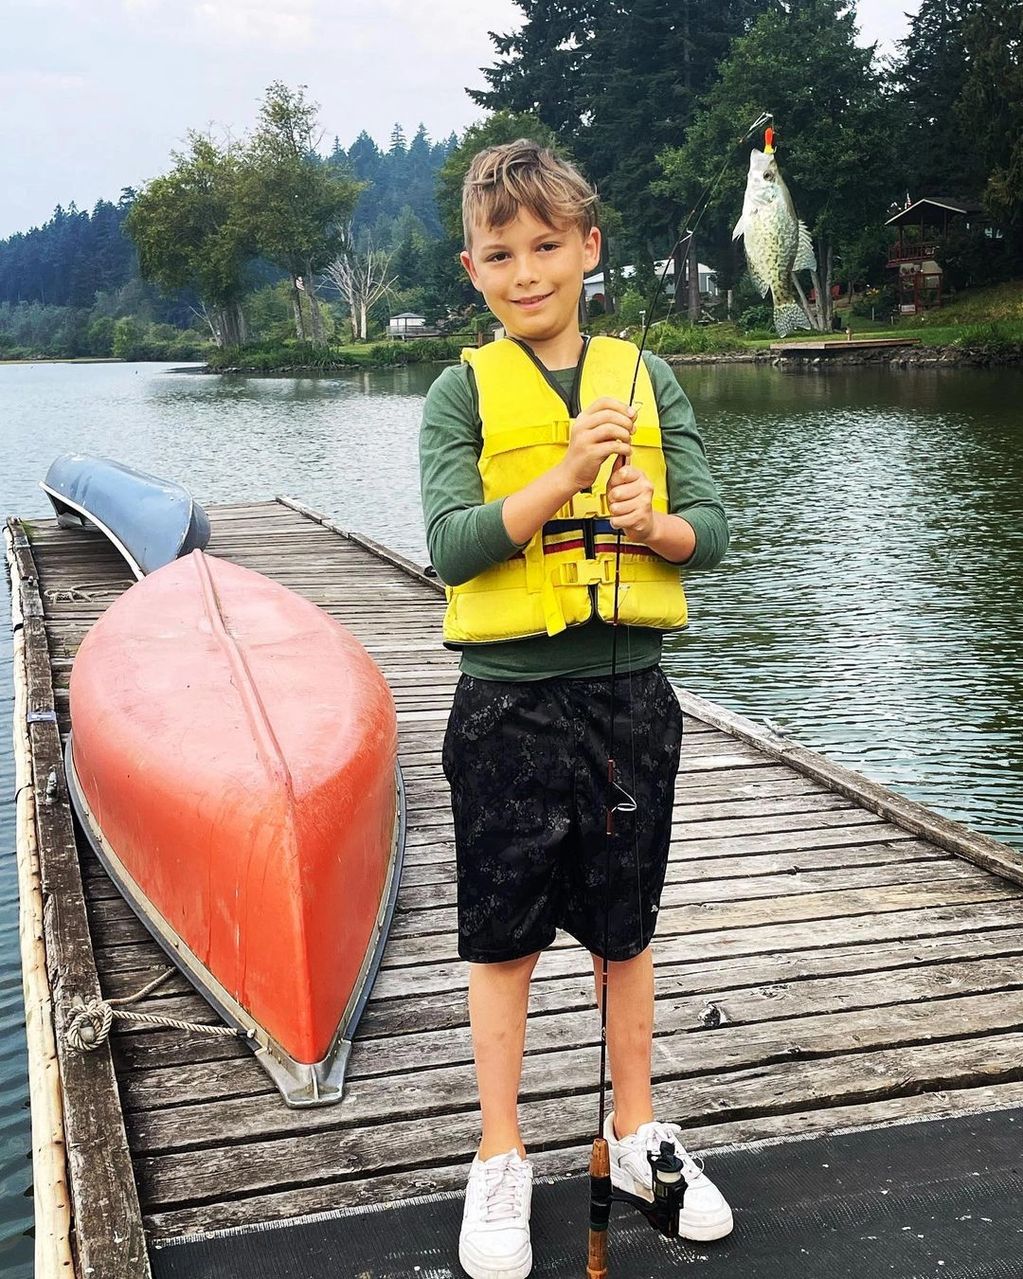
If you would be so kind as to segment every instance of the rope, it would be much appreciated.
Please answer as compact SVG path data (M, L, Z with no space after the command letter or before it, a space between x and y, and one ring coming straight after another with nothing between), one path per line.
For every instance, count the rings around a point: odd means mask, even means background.
M249 1032L225 1026L195 1023L184 1020L130 1011L120 1006L136 1002L169 978L177 970L168 968L131 996L111 1000L95 999L86 1002L76 1001L63 1028L63 1037L70 1047L81 1052L93 1052L106 1043L114 1020L225 1038L250 1038Z

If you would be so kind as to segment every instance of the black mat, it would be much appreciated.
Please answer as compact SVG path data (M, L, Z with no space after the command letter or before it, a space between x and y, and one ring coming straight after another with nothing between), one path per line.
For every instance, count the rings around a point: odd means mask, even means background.
M730 1279L1023 1279L1023 1108L726 1151L713 1155L708 1170L736 1208L736 1228L731 1238L709 1246L665 1241L636 1212L615 1204L609 1243L609 1279L668 1279L675 1274ZM173 1244L151 1253L155 1279L460 1279L456 1248L462 1197L448 1194L375 1211ZM588 1180L575 1177L535 1186L532 1222L535 1279L582 1279L585 1273Z

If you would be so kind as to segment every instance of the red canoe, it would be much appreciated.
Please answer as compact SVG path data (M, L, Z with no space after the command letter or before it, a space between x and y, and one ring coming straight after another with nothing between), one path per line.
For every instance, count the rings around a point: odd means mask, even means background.
M78 815L108 871L146 926L228 1022L250 1032L259 1059L293 1106L338 1101L354 1027L368 996L390 922L400 872L404 826L394 704L380 671L352 634L315 606L257 573L197 551L141 580L116 601L87 635L74 662L70 692L73 735L68 750L68 778Z

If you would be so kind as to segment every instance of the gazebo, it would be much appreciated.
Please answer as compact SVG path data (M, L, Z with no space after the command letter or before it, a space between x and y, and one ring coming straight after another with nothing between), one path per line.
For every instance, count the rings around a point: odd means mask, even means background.
M942 268L937 258L943 243L948 237L950 220L966 217L966 230L983 214L983 207L977 202L942 196L930 196L909 203L886 221L885 226L898 226L898 241L889 247L887 267L897 271L899 310L901 314L913 314L930 307L941 305L943 282Z

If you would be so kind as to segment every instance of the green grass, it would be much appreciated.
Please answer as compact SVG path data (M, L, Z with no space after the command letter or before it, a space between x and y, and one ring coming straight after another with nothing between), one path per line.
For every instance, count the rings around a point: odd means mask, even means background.
M960 293L953 301L946 301L942 307L933 309L914 317L903 317L898 326L918 329L942 328L993 323L1023 324L1023 281L1014 281Z

